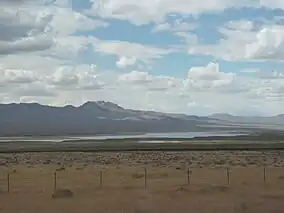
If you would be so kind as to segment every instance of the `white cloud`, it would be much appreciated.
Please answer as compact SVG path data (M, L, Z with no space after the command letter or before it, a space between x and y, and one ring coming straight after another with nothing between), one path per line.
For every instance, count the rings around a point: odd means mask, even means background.
M50 15L51 13L53 17L48 26L49 26L53 34L61 36L66 35L71 35L77 31L91 31L99 27L106 27L110 24L101 20L93 19L90 18L78 12L73 11L71 8L60 8L52 7L47 10Z
M130 58L126 57L122 56L123 57L120 57L118 61L116 63L117 67L122 68L126 68L128 66L134 65L136 62L137 61L135 57L128 57Z
M272 70L274 71L268 72L261 72L259 76L260 78L265 79L274 79L283 80L284 78L284 72L282 71L283 72Z
M52 75L47 78L47 82L48 84L56 87L59 89L76 90L80 89L87 90L95 90L100 89L103 87L103 83L101 83L98 79L97 75L96 66L94 65L79 65L77 66L69 66L59 67Z
M251 28L247 26L235 26L238 25L243 25L240 23L228 24L228 22L225 26L220 28L219 31L223 34L224 38L221 38L217 44L211 44L191 43L189 44L188 53L191 54L200 54L209 55L229 61L249 61L253 60L257 61L280 60L284 60L284 27L279 25L274 25L266 26L258 31L256 31ZM228 25L233 27L228 27Z
M284 27L282 26L272 26L274 27L265 28L258 32L256 36L256 41L250 44L247 44L246 49L246 53L245 57L250 59L263 60L284 60Z
M42 56L38 54L30 53L20 53L22 54L13 55L9 55L1 57L0 58L0 64L2 64L2 68L3 67L7 69L18 70L22 70L31 71L39 74L46 75L47 75L54 71L59 66L70 63L68 61L62 60L55 58L50 57Z
M214 44L202 44L190 45L189 48L189 54L202 54L214 56L214 57L219 58L230 61L237 60L245 60L246 51L245 47L254 41L256 33L255 32L239 30L235 30L226 28L220 28L219 31L223 34L224 38L221 38L218 43Z
M260 4L260 6L261 6L274 9L280 8L284 8L284 2L281 0L272 0L274 1L268 0L259 0Z
M125 41L105 41L93 38L90 38L90 42L91 42L95 51L98 52L106 54L113 55L117 56L119 60L123 57L128 59L132 58L145 63L149 63L153 60L159 59L176 50L169 48L161 48L149 45L144 45L142 44Z
M215 63L209 63L207 66L203 67L195 67L191 68L188 72L188 76L186 80L184 80L184 86L190 90L198 91L202 92L215 91L221 90L223 93L223 90L231 86L235 80L236 76L236 74L232 73L225 73L220 71L219 64Z
M180 37L185 44L190 45L194 44L194 45L198 44L199 40L198 36L195 34L191 32L199 26L195 23L189 23L181 19L177 19L172 22L174 23L167 23L169 22L162 23L155 25L153 29L152 30L153 33L166 31L171 33L176 36Z
M193 49L196 46L200 48L202 46L200 45L199 44L199 37L195 34L188 32L176 32L173 34L181 38L182 41L187 45L192 47ZM190 54L190 49L189 52Z
M190 15L197 15L204 12L215 12L222 11L229 8L252 7L261 8L259 7L276 8L284 8L283 3L284 4L282 0L273 0L273 2L270 0L206 0L202 1L190 0L162 0L156 1L146 0L142 1L134 0L92 0L93 5L89 12L94 15L97 15L103 18L113 18L117 19L126 20L136 25L141 25L146 24L150 22L162 23L167 15L173 14Z
M123 82L138 83L146 83L153 82L153 81L155 78L151 75L150 75L146 72L132 71L132 72L125 74L121 75L118 79L118 80Z
M250 31L253 29L254 23L252 21L246 20L236 20L234 21L230 21L224 25L226 26L226 27L233 30Z
M52 46L48 51L42 52L42 54L51 56L59 58L67 58L72 59L79 55L79 53L83 51L88 49L89 39L83 36L65 36L63 37L57 37L53 40L53 44Z
M218 64L214 63L210 63L204 67L195 67L190 69L188 73L188 78L183 81L185 91L191 91L202 92L206 94L214 94L234 96L238 95L244 98L265 100L270 97L284 98L284 94L281 90L283 83L280 77L281 73L274 72L274 74L263 76L259 74L254 76L238 75L234 73L229 73L221 72Z
M53 40L49 37L43 36L39 36L41 37L31 37L25 38L12 42L1 42L0 40L0 55L16 53L21 52L31 52L42 51L51 48L53 44Z
M0 69L0 73L1 77L0 82L0 88L2 85L3 92L12 98L25 97L37 96L38 97L47 96L51 96L56 95L49 91L44 81L45 76L40 73L35 72L30 70L20 69L7 68L1 65Z
M125 0L92 0L93 4L91 11L94 15L98 15L105 18L114 18L123 20L127 20L134 24L139 25L145 24L151 22L162 22L166 15L175 13L188 14L197 14L203 12L216 11L220 11L226 8L236 5L236 1L220 0L200 1L190 0L186 1L182 0L177 0L155 1L146 0L142 2L141 1Z
M72 2L72 0L43 0L46 2L50 1L50 3L52 3L54 5L62 7L66 7L71 6Z
M16 96L16 97L20 97L21 100L28 98L52 98L56 97L56 93L49 87L45 85L39 84L25 84L27 85L22 85L15 89L14 89L12 94Z
M0 82L2 84L28 84L36 81L39 80L40 76L33 72L28 70L22 69L12 69L4 67L0 65L0 77L1 75Z
M179 80L172 77L166 76L154 76L150 74L147 72L136 71L132 71L129 73L123 74L118 77L118 82L127 83L137 86L142 86L146 88L147 90L152 91L164 91L170 89L176 88L181 82Z
M1 67L0 72L2 78L0 79L1 95L8 96L8 100L1 99L1 102L17 102L22 101L27 102L34 101L46 104L59 104L67 98L65 97L73 97L68 99L74 103L82 103L80 96L90 93L92 94L96 91L103 89L106 91L111 84L110 83L104 88L104 78L101 78L100 74L97 70L96 66L91 64L71 65L59 65L54 62L55 67L51 70L45 67L38 68L37 66L30 70L18 69L14 69ZM106 76L105 80L110 80Z
M235 76L235 74L231 73L224 73L220 71L219 64L211 62L205 67L194 67L190 69L188 73L188 77L189 79L206 81L210 81L227 80L232 81Z
M58 46L58 41L64 43L66 37L70 36L79 31L92 31L97 28L102 27L107 27L108 23L98 19L90 18L82 14L64 6L68 6L70 2L62 1L54 1L44 7L44 2L32 1L24 2L28 4L11 4L7 2L5 3L5 10L0 15L0 55L15 54L22 52L28 52L45 51ZM60 47L61 51L66 47ZM80 38L80 35L75 37ZM74 44L69 44L69 46Z
M180 32L194 30L197 26L197 24L193 23L188 23L180 19L177 19L172 23L171 24L167 22L158 24L153 28L152 32L170 31L171 32Z
M41 11L35 11L34 7L29 8L29 6L21 8L15 7L7 6L4 11L0 15L0 24L1 22L0 31L0 54L11 54L19 52L30 52L48 49L52 46L52 37L46 35L44 30L47 25L50 17L46 14L41 13Z
M166 23L157 24L153 29L152 32L159 32L166 31L170 31L171 27L172 27L171 24L166 22Z

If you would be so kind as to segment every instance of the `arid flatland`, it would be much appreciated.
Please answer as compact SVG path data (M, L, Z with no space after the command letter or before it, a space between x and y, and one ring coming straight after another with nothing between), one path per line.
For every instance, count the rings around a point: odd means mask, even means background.
M0 179L0 212L19 213L36 213L40 212L67 213L87 213L91 212L106 213L124 212L143 213L175 212L180 213L190 212L195 213L240 213L244 212L253 213L282 213L284 208L284 152L280 151L253 152L243 151L217 151L215 152L131 152L109 153L35 153L1 154L0 159L1 168ZM52 198L54 187L54 173L56 169L56 189L68 189L73 193L73 197L57 199ZM8 193L7 175L9 172L9 188L10 192ZM147 179L145 183L145 167ZM188 180L188 168L190 169Z

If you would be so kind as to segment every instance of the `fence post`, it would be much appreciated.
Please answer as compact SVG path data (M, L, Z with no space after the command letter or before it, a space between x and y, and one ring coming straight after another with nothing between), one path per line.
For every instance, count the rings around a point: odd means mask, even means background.
M144 187L147 188L147 170L148 169L144 168Z
M10 192L10 174L8 171L7 176L7 190L9 194Z
M263 170L263 182L266 183L266 167L264 167Z
M55 170L54 175L54 191L58 190L57 189L57 173Z
M228 166L227 169L227 184L230 185L230 172Z
M190 168L188 168L187 175L188 184L189 186L191 181L190 180L191 176L191 172Z
M104 187L103 186L103 171L100 171L100 188Z

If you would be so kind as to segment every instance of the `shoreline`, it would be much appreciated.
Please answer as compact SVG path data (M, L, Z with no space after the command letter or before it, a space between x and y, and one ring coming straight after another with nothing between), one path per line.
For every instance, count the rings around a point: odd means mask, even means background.
M6 142L0 142L0 153L12 153L35 152L112 152L135 151L207 151L230 150L249 150L253 151L266 150L284 150L284 134L282 133L266 132L268 133L256 133L247 135L229 136L213 136L205 137L183 138L147 138L143 137L139 138L103 139L68 140L65 140L61 142L43 141L28 141Z
M41 145L34 144L28 145L12 145L14 144L2 145L0 147L0 153L29 153L33 152L37 153L46 152L92 152L96 153L111 152L136 152L145 151L168 152L173 152L180 151L178 152L191 151L261 151L284 150L284 142L264 142L260 143L248 141L239 142L235 141L214 142L210 142L204 141L205 142L183 143L141 143L136 143L110 144L104 143L72 144L66 144L62 143L56 144L52 143Z

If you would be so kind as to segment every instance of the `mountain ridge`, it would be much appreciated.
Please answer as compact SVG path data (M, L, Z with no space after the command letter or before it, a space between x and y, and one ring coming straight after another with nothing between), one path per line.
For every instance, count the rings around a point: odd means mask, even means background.
M89 101L79 106L67 105L61 107L55 106L42 105L38 103L22 103L0 104L0 136L26 136L55 135L91 135L102 134L133 133L137 132L141 133L176 132L190 132L201 131L224 130L241 130L253 127L254 125L271 124L284 125L282 117L272 117L264 118L229 116L225 114L216 114L212 116L201 116L171 113L166 113L143 110L126 109L114 103L106 101Z
M280 114L272 116L237 116L225 113L217 113L210 116L208 117L213 118L220 120L232 122L237 123L243 123L250 124L248 123L257 124L267 124L284 125L284 114Z
M121 132L131 133L136 132L162 132L185 131L197 131L202 129L198 125L203 123L196 118L185 115L175 114L171 114L149 111L126 109L111 102L100 101L96 102L87 102L77 107L70 105L58 107L43 105L36 103L0 104L0 136L5 136L10 135L14 136L23 135L57 135L110 134Z
M20 105L27 106L38 106L54 108L81 108L85 106L90 106L107 105L115 107L123 110L127 110L145 112L150 112L162 114L173 115L187 116L198 117L213 117L211 118L223 116L238 117L247 117L252 118L250 117L261 118L281 117L283 116L284 118L284 113L278 114L271 116L258 116L256 115L252 116L236 115L228 113L214 113L210 115L204 116L190 115L183 113L165 113L157 111L151 110L145 110L133 109L125 108L119 105L109 101L88 101L78 106L73 106L75 105L68 104L61 106L57 106L41 104L36 102L24 103L8 103L6 104L0 103L0 107L3 106L22 106Z

